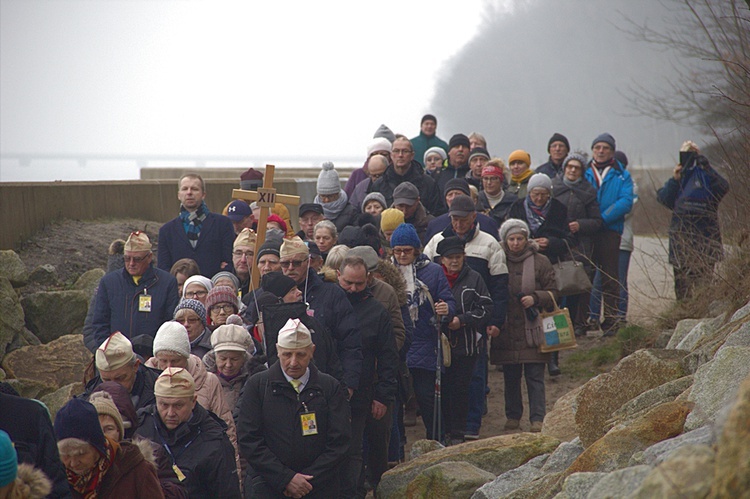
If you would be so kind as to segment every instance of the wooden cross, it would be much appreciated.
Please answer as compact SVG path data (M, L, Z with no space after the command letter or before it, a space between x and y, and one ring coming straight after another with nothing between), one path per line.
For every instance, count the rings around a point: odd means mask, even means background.
M287 205L294 205L296 206L300 204L300 197L291 195L277 194L273 185L275 165L266 165L265 170L263 186L256 191L251 191L240 189L233 189L232 194L232 199L241 199L247 201L255 201L260 208L260 216L257 226L257 235L254 255L251 265L251 277L252 289L257 289L259 281L259 273L255 257L258 253L260 247L265 241L266 227L269 214L269 209L274 206L277 202Z

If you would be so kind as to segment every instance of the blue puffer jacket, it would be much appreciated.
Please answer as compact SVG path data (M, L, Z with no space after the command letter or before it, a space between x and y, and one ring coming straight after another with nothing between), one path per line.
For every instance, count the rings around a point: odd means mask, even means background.
M167 272L151 266L144 274L137 286L124 268L107 274L101 280L92 302L94 309L90 327L84 328L84 343L92 352L114 332L119 331L129 338L145 334L153 337L160 326L165 322L172 320L174 311L179 301L176 279ZM139 296L145 291L151 296L151 312L139 312Z
M624 224L624 217L631 211L634 200L633 180L630 173L617 161L604 179L601 186L597 190L597 200L599 204L603 221L603 229L615 231L622 235ZM597 184L592 170L593 166L590 162L584 177L596 188Z
M436 371L436 362L437 330L432 305L426 299L419 307L418 319L414 325L413 341L407 354L407 367L412 368L417 368ZM450 318L455 314L456 306L449 283L442 269L439 265L432 263L426 255L421 254L415 263L417 269L416 273L419 280L427 286L435 303L441 300L448 303Z

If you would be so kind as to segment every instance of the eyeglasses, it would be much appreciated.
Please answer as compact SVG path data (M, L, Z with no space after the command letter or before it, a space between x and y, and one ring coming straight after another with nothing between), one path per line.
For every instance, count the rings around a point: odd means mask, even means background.
M414 248L394 248L393 251L394 254L398 254L407 255L411 254L414 252Z
M306 260L291 260L289 261L280 261L279 263L282 268L288 268L292 266L295 268L299 268Z
M232 313L236 310L236 306L226 303L228 304L219 304L215 305L210 309L213 311L223 311L223 312L228 314Z
M184 325L185 324L193 325L202 321L198 318L184 318L182 319L175 319L175 321L179 323Z
M413 153L413 150L409 149L394 149L391 151L393 155L402 155L400 154L407 155Z
M247 251L236 250L232 252L234 256L240 258L240 260L243 256L247 259L250 260L252 259L254 255L254 251L249 250Z
M189 291L184 293L187 298L191 298L193 299L199 297L203 297L207 296L208 292L206 291Z
M124 261L127 262L140 263L147 259L150 255L147 255L139 257L129 256L125 255L124 257Z

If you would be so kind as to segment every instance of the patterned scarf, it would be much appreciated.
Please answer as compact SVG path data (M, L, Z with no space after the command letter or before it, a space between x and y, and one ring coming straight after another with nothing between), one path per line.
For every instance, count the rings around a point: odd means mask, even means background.
M181 207L180 216L189 241L192 247L195 248L197 244L202 224L209 212L208 208L203 201L196 211L191 213L183 207Z
M539 207L532 202L528 195L524 201L524 205L527 219L531 233L535 234L542 224L545 222L548 215L551 202L551 198L546 201L545 206Z
M400 265L393 257L393 262L399 270L406 281L407 301L407 305L412 321L416 322L419 317L419 307L428 300L425 291L427 287L422 281L418 279L416 273L418 261L408 265Z
M615 159L614 157L609 160L600 164L596 160L592 160L592 172L596 182L596 186L598 189L601 185L604 179L611 169L613 167L616 165Z
M105 437L105 448L106 454L101 457L90 470L80 476L67 468L66 471L67 479L70 486L85 499L94 499L98 497L98 490L107 471L111 468L115 456L119 449L119 444L111 439Z
M348 194L342 189L339 197L337 200L327 203L321 202L320 197L316 195L313 202L319 204L323 207L324 213L324 217L328 220L334 220L344 209L348 203Z

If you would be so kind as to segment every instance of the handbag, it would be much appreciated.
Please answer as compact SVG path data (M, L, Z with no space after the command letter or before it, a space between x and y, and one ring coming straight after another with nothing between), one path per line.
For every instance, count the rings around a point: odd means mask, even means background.
M556 289L561 297L579 294L589 292L592 288L592 284L586 272L582 262L576 260L567 241L564 241L572 260L562 261L558 260L558 262L551 264L554 270L556 283Z
M552 299L554 306L552 311L542 311L540 314L542 321L544 336L542 345L539 346L539 352L545 353L577 348L577 345L571 319L567 308L559 308L555 299L554 294L548 291Z

